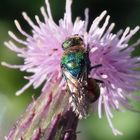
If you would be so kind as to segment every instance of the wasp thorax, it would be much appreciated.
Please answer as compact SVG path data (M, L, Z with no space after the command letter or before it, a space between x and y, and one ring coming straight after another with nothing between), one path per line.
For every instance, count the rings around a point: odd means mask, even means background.
M75 36L68 38L63 42L62 47L64 50L74 46L81 45L85 44L83 43L83 39L77 35L73 35Z

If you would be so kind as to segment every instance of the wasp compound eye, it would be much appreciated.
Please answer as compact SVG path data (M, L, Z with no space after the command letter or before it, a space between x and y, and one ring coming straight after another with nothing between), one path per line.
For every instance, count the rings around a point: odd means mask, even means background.
M63 42L62 47L64 50L70 47L71 45L71 40L67 40Z

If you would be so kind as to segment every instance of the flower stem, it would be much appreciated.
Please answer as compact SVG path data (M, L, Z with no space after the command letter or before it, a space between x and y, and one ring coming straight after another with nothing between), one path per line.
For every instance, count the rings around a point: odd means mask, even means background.
M76 140L76 130L78 122L78 118L72 110L71 109L67 111L66 110L65 114L63 114L60 118L59 114L57 117L53 128L50 133L49 138L48 136L47 140Z
M40 96L29 105L26 111L16 123L15 125L7 137L4 138L7 140L76 140L76 130L78 122L78 118L74 112L72 110L69 104L68 105L69 94L65 91L60 91L59 93L59 83L58 85L57 83L52 86L48 85L47 92L43 92Z

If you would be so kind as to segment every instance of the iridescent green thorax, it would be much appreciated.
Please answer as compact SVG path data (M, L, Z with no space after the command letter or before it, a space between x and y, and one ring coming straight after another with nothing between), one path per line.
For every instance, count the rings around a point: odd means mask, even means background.
M86 54L84 48L81 46L76 46L71 48L70 48L65 51L62 57L61 64L61 66L71 73L72 76L78 78L80 75L85 69L86 59L87 61L86 56Z

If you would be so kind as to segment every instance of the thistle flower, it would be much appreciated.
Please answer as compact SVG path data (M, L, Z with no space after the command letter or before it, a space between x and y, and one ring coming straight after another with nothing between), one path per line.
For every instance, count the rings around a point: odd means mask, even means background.
M13 41L5 42L6 46L17 54L17 56L23 58L25 64L18 65L14 65L3 62L2 64L10 68L20 69L20 71L25 71L32 74L29 76L23 77L29 81L26 85L17 92L16 95L20 95L22 93L31 86L35 89L43 84L42 93L47 93L49 85L58 83L59 88L57 89L56 94L66 90L66 83L64 78L62 78L62 73L60 64L63 51L61 46L65 39L73 35L77 34L83 38L85 45L85 47L89 46L90 50L89 55L91 65L101 64L102 67L92 70L89 77L103 81L103 83L99 85L101 91L100 96L97 102L93 103L93 107L98 108L99 119L102 117L102 112L106 111L105 112L107 119L112 130L115 135L122 133L115 129L112 123L111 119L113 118L112 109L119 111L121 111L125 109L134 110L130 103L128 99L135 99L136 97L132 92L138 91L140 87L138 83L140 79L140 72L136 69L140 67L140 57L132 57L131 54L135 48L140 42L139 40L135 43L131 45L128 44L133 35L139 30L139 26L138 26L131 30L128 26L125 31L120 30L118 33L114 34L112 31L115 25L114 23L109 23L110 16L106 16L107 12L103 11L92 23L88 31L87 29L88 23L88 9L85 9L85 20L78 19L77 17L73 24L72 19L72 15L71 8L72 0L66 0L66 5L65 9L64 18L59 20L58 26L54 21L51 12L50 6L48 0L46 0L47 12L45 11L44 7L41 7L41 14L43 15L44 21L40 21L39 17L35 15L36 23L33 23L32 21L24 11L22 14L24 18L32 28L32 35L30 35L23 30L17 20L15 20L15 24L18 30L22 35L26 37L26 40L22 40L9 30L9 35L18 43L23 45L24 47L21 48L15 45ZM105 20L102 26L98 26L102 20Z

